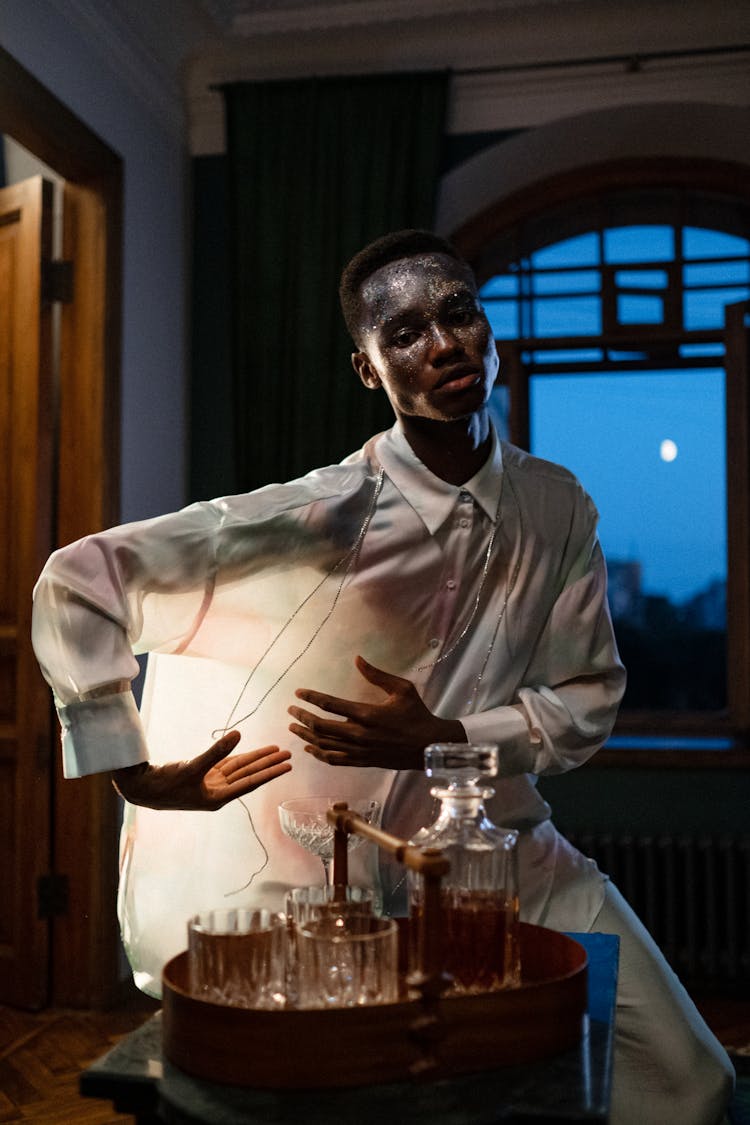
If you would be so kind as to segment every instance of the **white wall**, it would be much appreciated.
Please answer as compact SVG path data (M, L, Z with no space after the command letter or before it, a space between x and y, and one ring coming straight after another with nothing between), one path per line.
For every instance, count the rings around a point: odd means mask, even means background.
M750 166L750 114L746 105L705 104L698 100L623 105L561 118L529 129L485 149L447 174L440 184L436 228L448 236L486 208L545 179L581 167L617 159L665 157L712 160Z
M126 50L126 36L114 47L111 39L95 33L96 5L89 12L80 0L56 3L45 0L1 0L0 5L0 44L124 159L124 242L122 379L121 514L123 519L141 518L183 504L185 491L186 406L187 156L179 86L173 89L146 57Z

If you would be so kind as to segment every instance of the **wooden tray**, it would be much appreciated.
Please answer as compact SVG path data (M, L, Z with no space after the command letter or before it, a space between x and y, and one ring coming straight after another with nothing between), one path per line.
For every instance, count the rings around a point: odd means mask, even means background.
M438 1078L529 1062L560 1052L580 1042L587 1001L587 953L580 944L562 934L541 927L520 924L522 983L518 989L443 999L430 1011L419 998L392 1004L348 1009L269 1011L228 1007L192 997L188 991L186 952L169 961L163 971L163 1047L166 1058L186 1072L206 1080L248 1087L281 1089L355 1086L397 1082L417 1077Z

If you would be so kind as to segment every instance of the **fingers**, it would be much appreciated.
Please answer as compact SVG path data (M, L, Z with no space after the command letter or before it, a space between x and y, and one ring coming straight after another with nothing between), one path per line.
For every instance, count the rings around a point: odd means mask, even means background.
M203 800L202 807L214 809L221 808L235 799L249 794L262 785L279 777L291 770L291 753L274 746L267 746L232 758L208 770L204 776L201 785Z
M279 764L289 762L292 756L290 751L282 750L275 746L269 746L230 758L224 765L222 771L227 782L233 784L246 778L256 778L262 772ZM291 769L291 765L287 768Z
M192 764L198 772L204 772L228 756L239 742L241 738L240 732L235 730L224 735L205 752L193 759Z
M355 701L343 699L310 689L302 689L295 690L295 696L329 713L338 715L343 718L358 719L362 716L364 705ZM310 718L317 718L308 712L300 712L300 715L310 716ZM290 713L300 709L289 708Z
M364 764L359 760L353 760L348 753L340 751L327 750L311 745L307 745L303 748L310 756L314 757L320 761L333 766L358 766Z
M369 682L390 694L403 691L413 686L411 681L378 668L367 661L359 654L355 659L355 663L359 671Z
M327 719L297 707L293 706L288 708L288 713L299 722L288 725L294 734L314 733L316 736L357 741L364 735L364 728L358 723L351 720Z
M319 749L341 751L351 754L361 753L368 744L364 738L360 743L343 737L339 738L335 736L331 737L324 734L296 724L290 724L289 730L309 745Z
M361 719L372 710L372 705L337 697L311 689L300 688L295 691L295 695L299 698L313 704L323 710L346 718ZM411 681L376 667L359 655L355 657L355 665L367 681L380 688L387 694L402 693L414 687Z
M291 755L284 751L285 757L281 760L242 778L233 780L227 784L224 793L222 803L250 793L262 785L291 771L292 767L289 759Z

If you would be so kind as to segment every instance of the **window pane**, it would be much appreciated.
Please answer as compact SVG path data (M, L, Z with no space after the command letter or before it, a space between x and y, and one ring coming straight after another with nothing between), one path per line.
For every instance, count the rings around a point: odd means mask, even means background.
M740 261L699 265L688 265L684 267L684 284L690 286L702 285L707 286L726 284L746 284L750 279L750 261Z
M601 514L600 533L609 568L611 605L621 651L629 676L624 708L717 710L726 703L726 514L724 374L722 369L530 377L531 452L571 468L591 494Z
M604 231L605 260L610 263L646 262L653 261L670 261L674 256L674 235L673 228L666 226L650 226L645 225L613 228Z
M582 293L597 293L600 288L600 276L598 271L588 270L589 271L570 270L566 271L533 274L532 279L533 293L542 295L573 292Z
M483 301L484 310L491 327L494 337L498 339L516 339L519 333L518 304L515 300Z
M591 232L565 240L535 251L531 256L531 262L535 268L556 268L554 267L596 265L600 264L599 241L597 232Z
M661 324L663 319L663 302L660 297L628 294L620 294L617 298L617 322L624 325L641 324Z
M479 293L480 299L484 300L488 298L497 297L517 296L519 287L519 279L517 274L498 274L491 278L480 288Z
M601 332L601 303L598 297L576 297L572 298L540 298L535 301L533 307L533 334L539 337L597 335Z
M725 305L747 299L750 294L750 288L736 288L734 289L706 290L693 290L684 292L684 322L686 330L697 329L722 328L724 324L724 309Z
M559 363L600 363L603 358L602 350L597 348L581 348L579 349L549 349L542 351L534 351L526 362L550 364Z
M712 343L684 344L680 346L679 353L682 358L699 357L709 357L714 356L723 357L724 353L724 344L720 342Z
M616 362L637 361L641 361L647 359L647 353L639 350L627 350L607 348L608 358L612 361Z
M615 276L616 285L621 288L626 288L630 287L655 289L666 288L668 283L668 276L666 270L617 270Z
M685 227L683 231L683 254L685 258L706 258L739 255L747 255L750 251L750 240L720 231L689 227Z

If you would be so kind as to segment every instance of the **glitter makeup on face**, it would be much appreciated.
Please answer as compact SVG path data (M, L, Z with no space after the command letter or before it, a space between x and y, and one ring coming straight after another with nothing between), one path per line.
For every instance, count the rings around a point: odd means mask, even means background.
M446 255L430 254L400 259L381 267L366 280L362 288L362 303L365 314L369 314L368 323L363 326L365 332L371 333L383 328L400 313L392 310L408 311L410 303L417 301L428 316L434 318L445 299L451 296L458 300L469 295L478 308L476 287L470 272L459 262Z
M473 277L467 268L447 255L430 254L400 259L379 269L365 282L362 290L364 350L375 385L383 385L397 415L447 420L465 417L484 407L497 374L498 360L491 329L479 301Z

